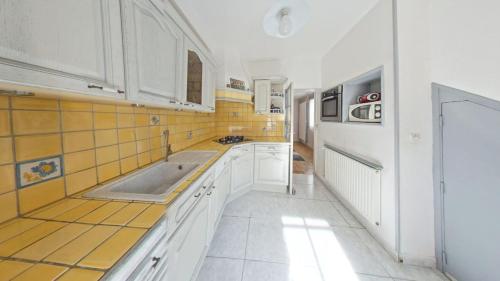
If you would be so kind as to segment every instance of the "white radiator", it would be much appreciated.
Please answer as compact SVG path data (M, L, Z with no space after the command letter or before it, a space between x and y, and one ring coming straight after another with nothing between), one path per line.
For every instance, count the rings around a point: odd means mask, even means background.
M325 178L331 187L348 202L368 221L376 225L380 225L381 203L381 171L382 167L370 163L359 158L343 152L332 147L325 146Z

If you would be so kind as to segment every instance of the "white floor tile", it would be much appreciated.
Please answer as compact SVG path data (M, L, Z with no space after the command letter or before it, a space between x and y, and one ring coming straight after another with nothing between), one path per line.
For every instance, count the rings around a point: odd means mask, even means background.
M306 184L294 184L295 194L293 195L285 195L293 198L306 199L321 200L326 201L330 201L330 198L328 196L325 192L326 190L322 187Z
M197 281L240 281L242 276L244 262L243 260L239 260L222 258L206 257L203 265L198 276Z
M245 263L243 275L243 281L323 281L317 268L309 267L298 265L290 265L284 264L253 261L246 261Z
M363 226L342 203L338 202L331 202L331 204L335 207L345 220L348 224L348 225L352 227L363 228Z
M305 228L295 226L292 222L284 223L282 220L274 218L251 218L247 246L246 259L271 262L300 264L306 266L316 266L315 258L307 232Z
M231 217L227 217L223 216L215 233L208 252L208 256L215 257L238 258L243 259L245 255L246 241L248 232L249 218Z
M215 235L198 281L220 280L269 281L389 281L393 280L440 281L447 280L442 274L432 269L401 264L395 261L377 242L357 220L321 182L310 175L294 175L294 185L297 191L295 196L257 191L252 191L228 204Z
M369 248L377 260L381 262L383 266L390 276L396 279L401 279L419 281L448 281L448 279L441 273L434 269L402 264L393 259L371 235L364 229L353 229L353 230Z

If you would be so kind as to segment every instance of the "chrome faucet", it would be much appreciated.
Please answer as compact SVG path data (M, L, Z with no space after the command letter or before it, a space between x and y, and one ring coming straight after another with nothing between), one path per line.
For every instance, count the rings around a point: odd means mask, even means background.
M169 131L168 129L163 131L163 135L165 138L165 146L166 152L165 157L165 161L168 162L168 156L172 153L171 146L169 143Z

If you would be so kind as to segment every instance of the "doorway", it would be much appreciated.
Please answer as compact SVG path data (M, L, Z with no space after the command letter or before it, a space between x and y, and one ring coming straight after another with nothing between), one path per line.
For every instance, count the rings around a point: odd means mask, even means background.
M497 219L500 212L500 170L498 164L500 160L500 102L495 101L440 85L433 85L434 111L437 117L434 130L436 137L436 167L440 167L435 180L436 208L437 251L436 256L441 257L438 263L439 268L452 279L460 281L477 280L487 281L500 280L500 254L500 224Z
M315 103L314 92L308 92L295 98L294 105L295 103L295 120L296 120L294 136L294 159L293 163L294 173L299 174L313 174L313 160L314 136L315 120L316 122L315 113Z

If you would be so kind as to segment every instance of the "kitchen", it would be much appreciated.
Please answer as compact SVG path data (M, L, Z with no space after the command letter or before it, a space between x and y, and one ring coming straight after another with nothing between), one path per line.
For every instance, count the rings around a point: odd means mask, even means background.
M500 234L498 227L487 222L495 214L496 174L491 169L497 156L497 133L480 125L498 126L498 48L500 40L495 28L500 5L490 2L475 6L464 0L411 1L393 0L320 1L314 0L243 1L159 0L0 0L0 280L161 280L182 281L415 280L495 280L499 275L494 269L496 235L479 239L481 233ZM296 172L293 161L301 144L311 150L307 172ZM464 36L455 36L459 25L464 34L480 43L458 48ZM466 25L460 20L466 16L477 20ZM476 158L459 147L470 147ZM469 138L462 126L478 137ZM479 254L488 262L476 262ZM482 186L472 190L466 186Z

